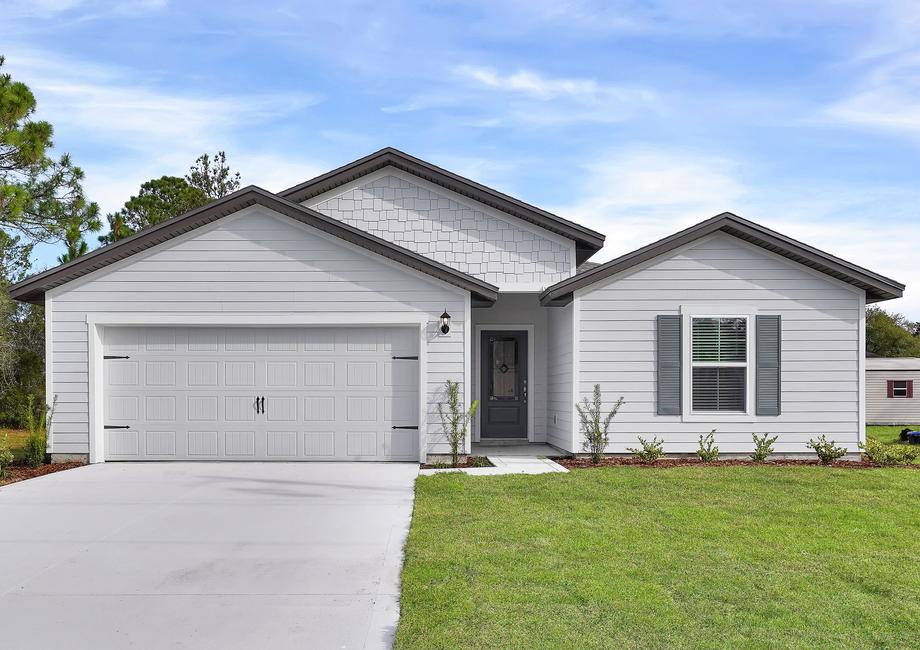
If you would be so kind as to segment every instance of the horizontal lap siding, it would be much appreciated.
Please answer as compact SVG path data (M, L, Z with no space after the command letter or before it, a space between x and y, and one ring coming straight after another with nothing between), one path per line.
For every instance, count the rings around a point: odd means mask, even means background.
M889 424L920 425L920 370L869 370L866 374L866 416L868 424ZM887 398L887 380L909 380L914 382L914 398Z
M548 308L548 384L546 409L547 413L547 442L567 451L572 445L573 419L574 406L572 369L573 359L574 310L572 303L563 308Z
M607 405L623 395L627 401L613 422L611 452L621 453L637 443L636 435L664 437L666 451L677 453L695 452L700 434L716 428L716 439L723 453L748 453L752 447L751 433L769 432L780 437L774 446L777 452L809 452L804 443L822 432L856 452L859 426L859 337L860 305L858 293L726 235L718 235L624 278L588 290L580 296L579 340L580 370L578 387L581 395L589 395L595 383L600 383ZM782 315L782 414L777 417L758 417L754 421L684 422L682 416L657 416L656 409L655 317L659 314L679 314L682 305L719 305L722 311L730 313L733 305Z
M462 293L413 272L316 234L262 208L251 208L131 261L128 265L103 273L53 297L53 382L58 405L53 434L54 453L88 453L88 337L86 319L89 313L272 313L283 314L345 312L355 315L349 325L361 325L361 314L425 314L430 320L427 333L427 389L429 431L439 431L434 402L440 398L445 379L464 381L464 299ZM435 321L446 307L453 317L449 336L438 336ZM437 435L430 435L430 444L440 448Z

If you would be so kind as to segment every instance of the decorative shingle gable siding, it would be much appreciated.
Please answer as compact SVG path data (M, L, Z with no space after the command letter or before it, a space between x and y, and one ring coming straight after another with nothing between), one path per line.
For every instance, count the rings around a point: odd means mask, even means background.
M385 175L309 206L314 209L459 270L501 287L513 284L547 286L570 276L572 247L506 220L502 220L475 208L394 175Z

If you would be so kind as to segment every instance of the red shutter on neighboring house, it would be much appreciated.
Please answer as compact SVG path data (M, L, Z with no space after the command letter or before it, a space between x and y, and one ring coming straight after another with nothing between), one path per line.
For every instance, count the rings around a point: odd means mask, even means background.
M907 398L913 398L913 380L909 380L905 383L907 384L906 395Z
M893 380L887 380L887 397L889 398L893 398L894 394L894 384Z

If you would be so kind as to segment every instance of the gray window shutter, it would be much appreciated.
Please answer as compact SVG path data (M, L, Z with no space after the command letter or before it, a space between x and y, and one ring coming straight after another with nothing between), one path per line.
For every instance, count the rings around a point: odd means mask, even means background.
M778 416L781 412L781 316L757 315L756 320L756 414L760 416Z
M681 415L681 315L657 315L657 415Z

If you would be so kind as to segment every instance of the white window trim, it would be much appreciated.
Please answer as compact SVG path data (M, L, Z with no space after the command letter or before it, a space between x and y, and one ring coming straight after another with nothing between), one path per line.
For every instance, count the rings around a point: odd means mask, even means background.
M904 379L891 379L892 385L892 394L891 399L908 399L908 380ZM904 384L902 389L900 389L895 385L899 383L903 383ZM896 394L896 390L903 390L903 394L901 395Z
M758 310L755 306L743 305L733 306L700 304L700 305L681 305L681 337L682 341L681 378L682 422L748 422L756 420L755 410L756 406L755 386L756 354L755 343L756 337L753 330L754 318ZM725 366L746 367L745 404L745 412L693 412L692 405L692 318L744 318L746 322L747 343L746 348L746 362L710 363L699 363L698 366Z

